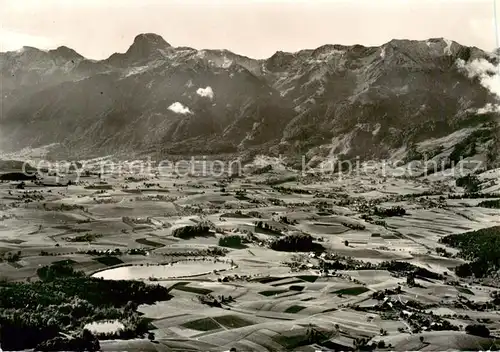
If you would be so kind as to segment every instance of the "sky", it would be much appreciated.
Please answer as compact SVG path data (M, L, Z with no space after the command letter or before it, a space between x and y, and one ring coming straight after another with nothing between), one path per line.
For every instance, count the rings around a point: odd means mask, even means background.
M0 0L0 51L16 50L24 46L33 46L42 49L49 49L64 45L91 59L103 59L116 52L125 52L139 33L157 33L173 46L188 46L200 49L225 49L254 58L268 58L277 51L293 51L318 47L325 44L345 44L380 45L393 39L424 39L441 37L486 50L492 50L498 46L494 20L494 0L277 0ZM497 15L500 21L500 0Z

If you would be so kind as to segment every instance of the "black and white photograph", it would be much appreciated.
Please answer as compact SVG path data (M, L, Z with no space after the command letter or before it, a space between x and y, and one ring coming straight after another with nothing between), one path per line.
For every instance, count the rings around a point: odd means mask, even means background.
M0 0L0 351L215 352L426 351L500 351L500 0Z

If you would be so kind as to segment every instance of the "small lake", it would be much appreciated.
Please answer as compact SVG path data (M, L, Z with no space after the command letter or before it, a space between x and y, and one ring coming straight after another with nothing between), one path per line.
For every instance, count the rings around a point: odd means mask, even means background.
M214 270L230 269L230 264L225 262L201 261L188 261L178 263L163 265L138 266L138 265L119 267L101 271L91 276L110 280L147 280L150 278L163 279L198 275L211 272Z
M93 333L112 333L124 328L124 326L121 322L114 320L116 321L100 321L87 324L83 327L89 330Z

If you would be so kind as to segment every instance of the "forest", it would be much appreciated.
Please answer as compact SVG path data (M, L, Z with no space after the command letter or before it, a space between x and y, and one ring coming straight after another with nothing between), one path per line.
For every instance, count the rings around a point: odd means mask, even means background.
M500 227L497 226L468 232L460 234L449 235L442 238L440 242L449 246L459 249L459 256L472 262L463 264L455 268L457 275L463 277L471 276L480 277L488 276L493 270L500 268Z
M66 333L76 338L67 340L67 347L74 346L75 341L88 344L93 340L84 329L85 324L103 320L120 320L125 326L123 336L130 338L141 336L147 333L148 322L140 316L137 307L141 304L152 304L158 301L170 300L171 296L168 289L159 285L148 285L140 281L107 280L85 276L82 272L73 270L70 264L63 262L40 268L38 272L40 280L35 282L0 282L0 336L3 350L19 350L39 347L42 351L54 338L61 345L60 333Z

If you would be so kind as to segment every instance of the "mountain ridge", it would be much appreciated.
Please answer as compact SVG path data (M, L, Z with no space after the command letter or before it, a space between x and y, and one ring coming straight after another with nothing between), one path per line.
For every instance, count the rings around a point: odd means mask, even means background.
M367 46L360 44L324 44L314 48L307 48L296 51L288 51L278 50L267 58L256 59L250 56L237 53L227 49L198 49L187 46L182 46L174 47L160 35L154 33L144 32L136 35L128 48L125 52L116 52L111 54L107 57L100 59L94 59L88 58L69 47L64 44L52 49L41 49L30 46L23 46L19 49L0 52L0 54L19 53L25 49L29 49L47 53L56 52L60 50L69 51L73 52L79 57L96 63L108 61L113 55L120 54L125 54L131 51L132 48L139 43L159 43L163 42L166 48L171 48L183 50L192 50L201 52L208 51L217 51L224 52L229 54L256 61L266 61L277 54L297 54L309 52L315 52L320 51L325 48L331 48L339 50L343 50L351 48L380 48L388 45L392 43L404 42L415 43L430 42L428 43L451 42L459 45L465 47L457 42L443 37L437 37L419 40L413 39L395 38L378 46L376 45ZM486 52L484 50L474 46L470 46L470 48ZM494 53L500 49L500 47L492 52Z
M499 64L497 55L441 38L433 38L423 41L394 39L378 47L326 45L293 53L278 51L269 58L257 60L225 50L173 47L158 34L144 33L136 36L126 53L116 53L103 60L88 60L67 46L47 51L29 48L14 52L0 53L0 66L2 77L2 108L0 119L0 147L7 151L56 143L64 144L64 152L82 156L112 153L195 154L229 153L314 154L318 147L335 144L339 140L350 140L343 157L385 158L391 150L432 137L441 137L464 126L478 125L479 117L486 122L497 119L493 114L477 114L483 107L496 103L496 97L482 83L482 73L472 77L462 69L476 63Z

